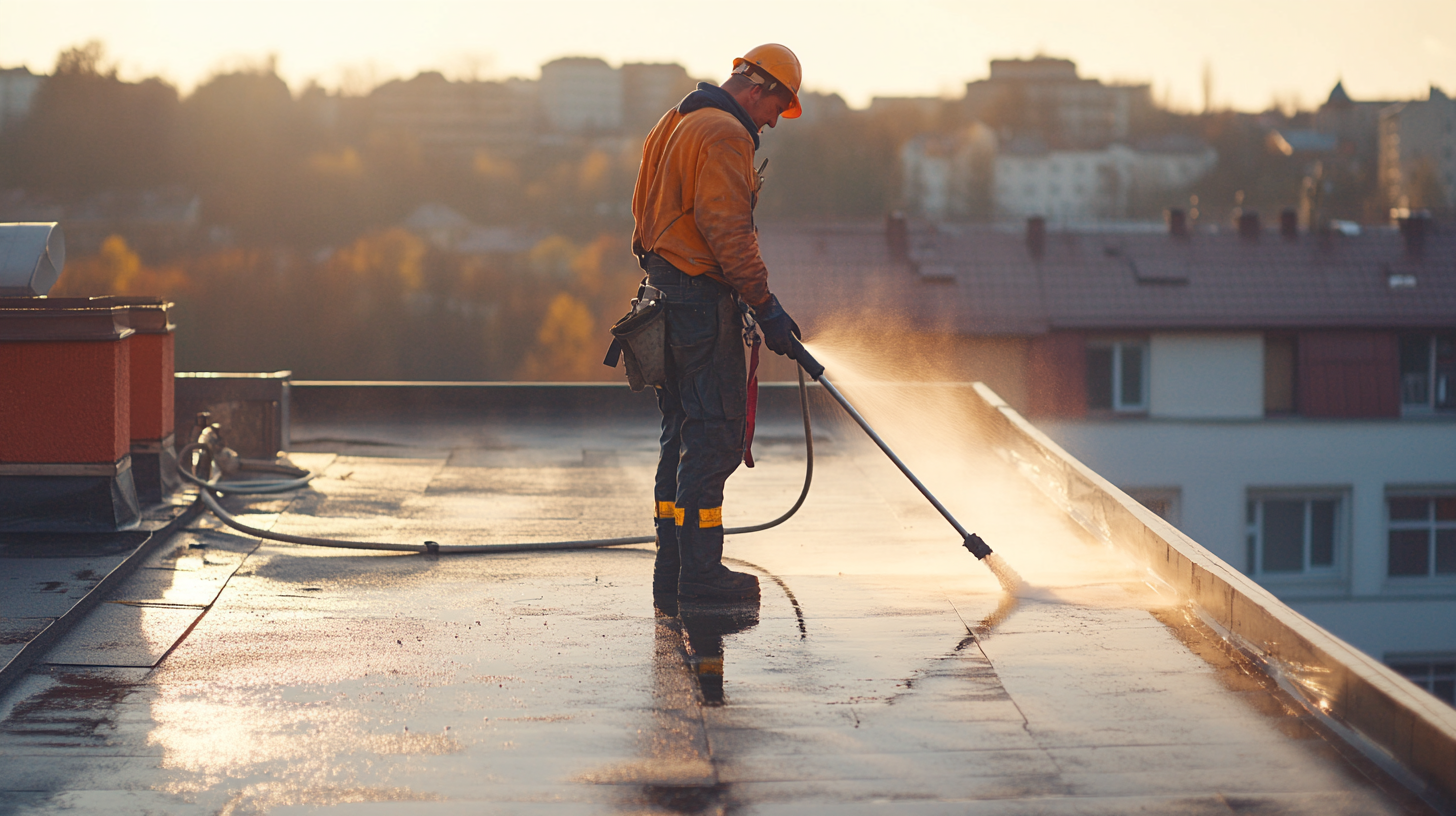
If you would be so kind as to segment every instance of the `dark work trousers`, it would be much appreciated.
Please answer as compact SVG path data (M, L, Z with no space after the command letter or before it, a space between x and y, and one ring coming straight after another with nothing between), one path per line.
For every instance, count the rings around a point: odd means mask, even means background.
M747 386L741 317L732 289L705 276L686 276L657 255L647 255L648 282L663 291L666 304L667 386L655 389L662 416L660 456L654 490L659 540L655 590L680 563L683 574L707 575L720 570L723 541L722 505L724 484L742 460ZM669 541L668 524L676 528L677 553L663 551Z

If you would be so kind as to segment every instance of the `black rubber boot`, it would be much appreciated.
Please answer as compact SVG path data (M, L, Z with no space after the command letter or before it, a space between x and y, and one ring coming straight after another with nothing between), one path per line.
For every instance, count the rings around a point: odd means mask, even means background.
M682 565L677 587L678 598L685 601L708 602L734 602L755 599L760 595L759 582L756 576L733 571L722 565L723 526L698 528L697 508L689 508L685 515L684 524L677 528L677 532Z
M673 518L655 518L657 549L653 575L653 597L675 600L680 569L679 549L676 524Z

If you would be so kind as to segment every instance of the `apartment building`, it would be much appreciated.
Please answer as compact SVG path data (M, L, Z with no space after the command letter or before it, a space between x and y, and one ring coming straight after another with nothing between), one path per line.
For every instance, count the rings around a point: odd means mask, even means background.
M761 240L780 296L808 331L850 319L871 332L893 313L898 342L935 350L941 377L984 380L1072 453L1320 624L1375 656L1451 696L1451 665L1456 662L1456 252L1456 235L1417 218L1398 229L1368 229L1357 235L1300 233L1291 212L1272 230L1246 212L1238 229L1191 231L1175 216L1166 230L1063 231L1034 218L1024 230L907 224L765 228Z
M377 87L369 97L372 127L379 132L405 134L415 139L425 153L468 156L480 148L507 149L528 143L536 129L537 110L536 83L517 79L501 81L450 81L438 72L424 72L408 80L394 80Z
M585 133L614 133L621 129L623 122L623 74L602 60L594 57L563 57L541 66L540 99L546 127L551 132L568 134Z
M1020 135L1036 134L1060 147L1097 147L1129 138L1139 117L1153 108L1148 84L1104 84L1100 80L1080 77L1072 60L1041 56L1030 59L992 59L988 79L967 82L963 104L968 118L992 123Z
M1397 103L1381 110L1379 128L1379 183L1387 201L1395 208L1407 210L1417 208L1456 212L1456 102L1433 85L1427 100Z
M620 68L622 80L622 120L624 131L645 135L667 110L674 107L696 87L696 82L681 65L674 63L625 63Z
M1100 149L1051 150L1040 140L1013 140L997 153L994 163L994 198L996 215L1013 217L1044 216L1055 222L1125 218L1136 200L1189 186L1212 170L1219 159L1216 150L1198 142L1155 144L1140 148L1116 143Z

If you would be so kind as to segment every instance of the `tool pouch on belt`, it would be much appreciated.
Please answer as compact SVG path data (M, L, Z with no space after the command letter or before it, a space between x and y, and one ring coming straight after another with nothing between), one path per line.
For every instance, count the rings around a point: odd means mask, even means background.
M661 292L647 284L644 278L637 297L632 300L632 309L610 328L614 340L604 363L614 367L616 363L616 355L619 350L624 361L630 388L636 392L648 387L666 386L666 335L665 302Z

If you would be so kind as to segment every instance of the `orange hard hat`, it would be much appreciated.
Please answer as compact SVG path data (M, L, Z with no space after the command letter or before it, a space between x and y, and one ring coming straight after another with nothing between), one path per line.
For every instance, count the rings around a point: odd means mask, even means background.
M803 113L798 94L802 80L802 69L799 61L793 52L784 45L770 43L758 46L748 51L743 57L735 58L733 65L733 73L744 73L750 64L765 72L774 80L784 85L788 90L792 99L790 106L782 112L781 117L788 119L797 118Z

